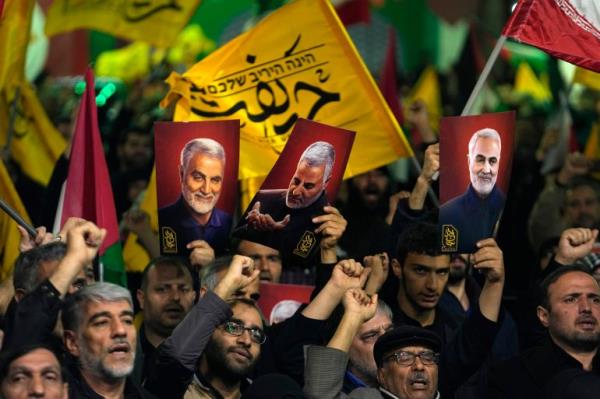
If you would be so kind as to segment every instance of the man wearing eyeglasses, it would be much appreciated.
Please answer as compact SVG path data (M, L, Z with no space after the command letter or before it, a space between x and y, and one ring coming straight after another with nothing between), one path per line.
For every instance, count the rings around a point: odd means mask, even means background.
M251 259L243 256L235 255L226 274L212 291L207 291L185 318L159 348L157 364L157 378L148 381L147 388L160 398L222 398L239 397L242 384L253 369L261 354L261 346L266 340L263 324L260 313L253 301L245 299L233 299L235 293L254 283L259 278L260 270L255 268Z
M436 334L423 328L406 325L394 328L380 337L375 344L373 353L377 366L377 374L378 388L364 387L355 389L347 395L340 392L342 383L344 366L348 360L348 353L353 337L363 323L372 318L376 311L377 303L377 296L370 297L361 289L350 289L344 296L344 315L334 335L326 347L312 346L308 348L306 364L304 393L309 398L337 397L346 398L377 399L393 398L398 399L437 399L439 353L442 343Z

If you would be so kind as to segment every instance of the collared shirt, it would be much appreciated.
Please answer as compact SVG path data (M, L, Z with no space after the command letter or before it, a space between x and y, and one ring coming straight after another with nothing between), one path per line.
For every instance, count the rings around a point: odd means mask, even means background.
M190 242L196 240L204 240L213 248L217 256L223 254L227 249L229 245L229 233L231 229L232 221L232 217L225 212L217 208L213 208L211 215L206 225L201 225L190 213L186 206L184 198L181 195L176 202L166 207L159 209L159 219L161 226L161 252L167 254L170 252L165 247L162 234L162 228L170 228L175 234L175 240L176 252L182 256L189 256L191 251L185 247Z

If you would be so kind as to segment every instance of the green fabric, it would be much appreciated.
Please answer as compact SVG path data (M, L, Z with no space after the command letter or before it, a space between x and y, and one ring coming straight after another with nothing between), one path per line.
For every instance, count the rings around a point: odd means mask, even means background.
M100 256L100 263L103 268L103 273L104 281L120 285L127 288L127 282L125 268L122 253L122 248L119 241L108 248L102 256Z

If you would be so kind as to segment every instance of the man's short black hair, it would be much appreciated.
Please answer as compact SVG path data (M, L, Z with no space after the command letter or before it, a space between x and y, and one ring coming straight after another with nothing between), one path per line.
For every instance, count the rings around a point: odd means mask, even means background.
M175 267L181 270L185 275L190 276L193 283L193 274L189 265L184 259L176 256L159 256L150 261L142 273L141 288L142 292L146 292L148 287L148 275L150 270L154 267L158 265L162 265L171 266Z
M40 343L33 344L23 345L13 348L7 349L0 354L0 385L7 376L12 362L19 358L39 349L45 349L52 353L56 358L59 365L62 379L65 383L66 376L64 367L62 363L62 359L57 350L48 344Z
M549 286L556 282L559 278L566 274L574 272L581 272L589 275L593 278L591 272L587 266L579 265L568 265L559 268L551 273L542 280L538 288L539 292L539 305L546 309L550 311L549 292Z
M430 223L425 223L420 222L416 223L412 223L405 228L398 240L396 254L396 259L403 265L408 254L411 253L422 254L430 256L437 256L444 255L441 250L438 240L438 230L437 225Z
M47 244L37 247L21 253L17 258L14 265L13 278L13 285L15 290L20 289L27 293L31 292L43 281L38 281L39 270L41 263L51 261L60 261L65 256L67 247L65 243L61 242L52 242Z

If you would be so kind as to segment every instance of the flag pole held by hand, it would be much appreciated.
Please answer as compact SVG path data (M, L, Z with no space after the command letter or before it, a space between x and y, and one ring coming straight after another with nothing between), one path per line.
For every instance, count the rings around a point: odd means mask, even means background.
M4 201L0 198L0 208L6 212L13 220L25 229L31 237L36 237L37 233L33 226L29 225L21 216Z

